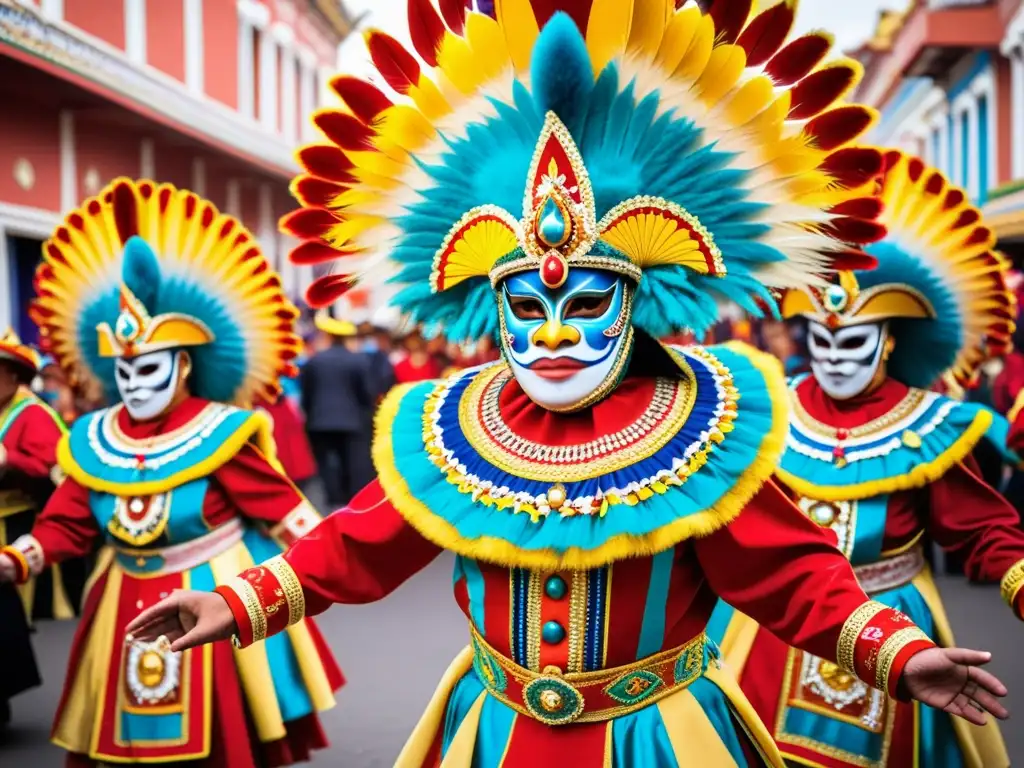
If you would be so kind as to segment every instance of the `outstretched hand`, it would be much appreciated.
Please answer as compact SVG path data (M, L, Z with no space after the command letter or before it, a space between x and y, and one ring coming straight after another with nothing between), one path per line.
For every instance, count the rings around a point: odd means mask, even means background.
M142 641L151 642L164 635L171 643L170 651L177 652L208 643L230 638L237 630L236 622L227 601L216 592L186 591L174 591L170 596L143 612L127 625L126 630L131 638Z
M1004 720L1010 715L999 699L1007 694L1007 689L999 679L980 667L991 660L991 653L957 648L933 648L913 654L904 668L900 684L914 699L946 712L963 718L976 725L984 725L986 712Z

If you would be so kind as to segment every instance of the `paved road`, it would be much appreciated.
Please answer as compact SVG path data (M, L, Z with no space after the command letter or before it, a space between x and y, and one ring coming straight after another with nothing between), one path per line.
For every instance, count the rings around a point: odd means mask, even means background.
M464 622L451 596L451 560L445 556L380 604L354 607L336 606L321 619L321 627L343 666L349 682L339 696L339 706L324 716L334 749L319 756L312 765L327 768L384 768L391 765L448 663L466 641ZM46 672L46 686L17 699L16 724L8 743L0 747L1 768L60 768L61 753L46 742L50 719L56 703L73 627L67 623L41 625L35 642ZM1024 625L1012 618L993 587L970 587L958 579L943 579L942 587L960 643L990 649L998 655L992 667L1017 692L1016 701L1024 702ZM1024 725L1003 728L1015 760L1024 766ZM1024 703L1019 714L1024 723Z

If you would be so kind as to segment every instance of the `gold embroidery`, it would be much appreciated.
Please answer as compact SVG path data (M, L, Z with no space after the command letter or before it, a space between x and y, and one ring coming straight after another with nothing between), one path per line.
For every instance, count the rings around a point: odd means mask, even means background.
M922 640L931 641L925 633L917 627L912 626L898 630L885 640L878 652L877 666L875 670L875 687L883 691L888 691L889 676L894 662L898 654L910 644Z
M1024 586L1024 558L1009 568L1006 572L1001 581L1000 590L1002 597L1011 608L1015 608L1015 602L1018 594Z
M282 588L288 605L289 613L288 625L292 626L303 619L305 611L304 593L300 581L289 563L281 556L274 556L263 565L276 577Z
M847 429L847 440L872 436L901 421L913 412L924 400L927 393L922 390L911 388L901 401L883 415L863 425ZM818 435L833 440L837 439L837 428L815 419L804 407L800 401L795 389L789 389L793 410L793 414L800 424Z
M586 629L586 610L588 595L588 584L587 571L573 571L571 576L569 618L569 654L568 669L570 673L582 672L584 668L584 640Z
M260 601L254 588L249 582L239 577L234 577L227 585L238 595L245 607L252 631L252 642L257 642L265 639L267 632L267 618L262 609Z
M884 604L874 601L868 601L856 609L843 624L837 644L837 662L844 670L856 674L855 664L854 663L856 642L863 629L878 613L886 608Z
M578 482L620 470L652 455L676 435L689 416L696 398L696 379L688 366L680 379L658 379L651 402L645 410L634 422L618 432L579 445L551 446L531 441L515 433L503 420L500 411L499 398L503 387L511 378L511 371L502 365L476 375L459 402L459 424L473 449L492 465L524 479L554 482Z
M540 648L542 627L541 612L544 579L541 573L537 571L530 571L527 592L526 626L527 640L527 668L534 671L540 671Z

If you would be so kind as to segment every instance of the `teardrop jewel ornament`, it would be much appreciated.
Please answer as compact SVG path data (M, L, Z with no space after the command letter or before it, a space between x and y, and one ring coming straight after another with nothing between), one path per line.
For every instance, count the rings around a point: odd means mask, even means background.
M550 248L557 248L569 241L572 233L571 221L563 204L553 195L548 195L538 211L535 229L537 237L544 245Z

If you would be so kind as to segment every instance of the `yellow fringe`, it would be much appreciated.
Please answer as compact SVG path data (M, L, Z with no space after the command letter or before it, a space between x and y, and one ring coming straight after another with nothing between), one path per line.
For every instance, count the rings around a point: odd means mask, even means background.
M991 424L992 414L985 410L979 410L970 426L963 433L947 450L931 461L917 465L909 473L850 485L818 485L779 468L776 473L780 481L799 495L823 501L854 501L891 493L923 487L941 478L956 464L964 459L984 436Z
M777 360L746 345L728 345L731 351L746 357L763 376L772 406L772 425L764 437L755 460L730 489L710 508L675 521L645 535L619 534L595 549L570 548L561 553L551 549L528 551L503 539L488 537L469 539L412 494L395 460L392 444L392 427L403 399L412 385L397 386L387 396L378 410L373 445L373 458L381 484L389 501L420 534L437 545L466 557L505 566L552 570L597 568L622 559L654 554L665 550L686 539L710 534L734 520L775 471L783 450L788 426L788 397L785 379Z
M263 411L253 411L239 428L220 445L210 457L164 478L137 482L121 483L89 474L77 464L70 449L70 437L66 433L57 445L57 462L65 473L81 485L91 490L120 496L144 496L166 492L193 480L209 476L233 458L248 441L253 440L275 468L279 468L273 447L272 427L270 419Z

